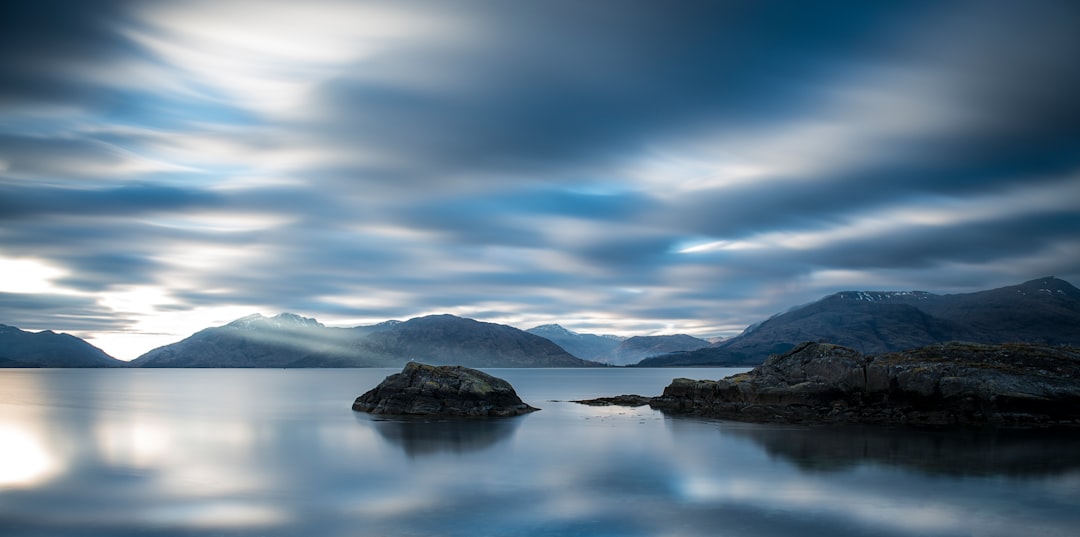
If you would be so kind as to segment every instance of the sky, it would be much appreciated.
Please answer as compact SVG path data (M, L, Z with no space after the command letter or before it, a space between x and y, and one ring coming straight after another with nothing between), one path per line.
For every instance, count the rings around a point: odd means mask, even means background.
M841 290L923 290L942 293L971 292L1053 275L1080 285L1080 5L1073 1L856 1L844 2L564 0L527 1L33 1L0 6L0 324L74 333L122 360L251 313L295 312L334 326L352 326L443 312L525 328L553 322L589 334L731 336L768 316Z

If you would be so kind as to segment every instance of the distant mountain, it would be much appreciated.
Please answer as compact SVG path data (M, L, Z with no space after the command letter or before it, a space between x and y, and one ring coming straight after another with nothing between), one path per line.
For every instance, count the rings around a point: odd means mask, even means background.
M1012 286L965 294L941 295L925 292L845 291L828 296L818 301L789 311L752 326L738 336L695 351L655 357L641 362L641 366L712 365L757 365L770 354L785 352L802 341L824 341L849 347L864 353L892 352L949 341L988 343L1024 342L1054 345L1080 345L1080 290L1063 280L1047 277Z
M646 336L634 336L623 341L607 355L605 362L617 365L627 365L634 364L646 358L670 353L696 350L711 345L708 341L682 334L674 335Z
M49 331L35 332L27 332L14 327L0 324L0 367L48 367L67 368L90 367L125 367L126 363L110 356L103 351L81 339L71 335Z
M461 365L469 367L584 367L600 365L573 356L558 345L542 337L509 326L484 322L448 315L434 315L412 319L396 325L389 329L372 333L359 342L358 354L368 359L404 362L410 359L434 365Z
M402 323L402 321L396 320L387 320L374 325L358 326L351 329L356 334L365 336L377 332L389 330Z
M287 313L268 318L257 314L234 321L224 326L205 329L179 342L155 349L132 361L132 366L143 367L401 367L410 360L439 365L452 364L473 367L574 367L598 365L578 359L551 342L511 327L445 315L416 318L405 322L391 321L375 325L350 328L327 327L313 319Z
M179 342L154 349L131 361L133 367L292 367L300 363L329 367L359 365L352 362L352 349L359 335L346 328L329 328L312 319L289 313L283 313L270 318L256 314L233 321L223 326L205 329Z
M567 329L557 324L549 324L530 328L526 332L542 337L558 345L573 355L583 359L601 362L606 362L609 354L626 338L610 335L599 335L575 332Z

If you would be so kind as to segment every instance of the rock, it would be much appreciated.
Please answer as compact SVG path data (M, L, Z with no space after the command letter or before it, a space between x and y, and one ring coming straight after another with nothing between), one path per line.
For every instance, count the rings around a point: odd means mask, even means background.
M577 400L572 402L592 406L618 406L635 407L649 405L653 398L639 395L620 395L612 397L603 397L585 400Z
M649 406L667 412L749 421L796 423L856 423L928 425L994 425L1028 427L1080 427L1080 349L1029 344L996 344L948 343L870 357L841 346L823 343L804 343L785 353L773 356L752 371L715 381L676 379L665 389L663 395L650 399Z
M514 416L540 410L526 404L519 398L511 385L504 380L473 369L460 366L434 366L410 361L400 373L390 375L375 388L357 398L352 406L353 410L386 415L427 415L444 416L499 417Z

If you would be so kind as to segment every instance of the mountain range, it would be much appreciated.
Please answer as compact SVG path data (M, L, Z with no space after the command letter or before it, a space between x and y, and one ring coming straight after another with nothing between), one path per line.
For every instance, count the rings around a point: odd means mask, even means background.
M672 335L644 336L634 336L623 341L607 355L605 362L615 365L630 365L635 364L646 358L659 355L696 350L711 345L708 341L683 334L676 334Z
M119 361L75 336L47 331L33 333L0 324L0 367L399 367L411 360L435 364L454 364L472 367L583 367L604 365L675 366L757 365L771 354L785 352L803 341L822 341L843 345L867 354L897 351L948 341L987 343L1023 342L1080 346L1080 290L1065 281L1049 276L1008 287L963 294L940 295L921 291L842 291L751 325L741 335L714 343L684 335L620 337L577 333L554 324L525 330L448 315L436 315L348 328L328 327L311 318L285 313L270 317L254 314L218 327L204 329L183 340L153 350L130 362Z
M573 332L555 323L531 328L526 331L550 340L577 357L606 364L622 366L636 363L645 358L668 353L692 350L708 346L710 342L683 334L648 336L636 336L627 338L610 335L599 335Z
M525 331L549 340L555 343L575 356L583 359L606 363L608 356L625 338L612 335L601 335L582 333L569 330L558 324L548 324L529 328Z
M49 331L29 332L10 326L0 324L0 368L19 367L122 367L128 364L110 356L100 349L75 336Z
M694 351L667 354L641 360L639 366L757 365L771 354L785 352L803 341L829 342L852 348L866 354L898 351L949 341L984 343L1026 342L1043 344L1080 346L1080 290L1060 278L1046 277L1011 286L965 294L940 295L927 292L846 291L827 296L816 302L795 308L749 327L740 335Z

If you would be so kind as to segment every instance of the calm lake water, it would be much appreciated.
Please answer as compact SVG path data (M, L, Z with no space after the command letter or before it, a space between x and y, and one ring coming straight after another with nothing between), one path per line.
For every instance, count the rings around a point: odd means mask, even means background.
M667 417L648 408L586 407L565 400L627 393L658 394L673 377L718 378L739 370L705 369L487 370L511 382L525 401L544 410L508 420L427 422L376 419L350 410L353 399L395 370L0 370L0 536L244 535L273 536L789 536L1080 536L1080 438L1074 435L1031 432L915 431L902 429L787 427Z

